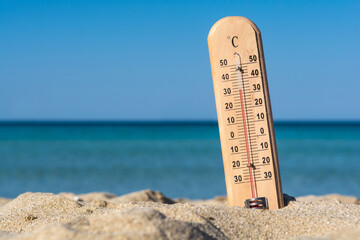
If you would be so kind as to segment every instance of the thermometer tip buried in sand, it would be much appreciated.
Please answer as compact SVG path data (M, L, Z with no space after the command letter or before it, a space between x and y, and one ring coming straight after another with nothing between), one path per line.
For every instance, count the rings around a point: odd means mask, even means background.
M284 206L276 144L274 130L264 58L260 32L254 23L243 17L225 17L214 24L208 36L208 41L219 128L227 191L229 205L260 209L277 209Z

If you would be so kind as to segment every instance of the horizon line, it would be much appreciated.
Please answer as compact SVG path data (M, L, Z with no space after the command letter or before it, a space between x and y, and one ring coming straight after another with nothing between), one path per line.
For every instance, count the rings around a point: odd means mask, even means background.
M217 125L219 121L215 120L0 120L0 126L31 125L49 125L47 126L56 125L70 126L73 125L82 125L86 126L95 125L144 125ZM273 125L360 125L360 120L275 120Z

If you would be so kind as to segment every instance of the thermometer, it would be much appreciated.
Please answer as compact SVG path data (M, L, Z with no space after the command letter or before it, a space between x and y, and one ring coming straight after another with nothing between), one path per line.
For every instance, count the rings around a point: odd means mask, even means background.
M208 36L208 41L215 96L226 184L229 205L258 209L278 209L284 206L275 137L263 51L260 31L255 24L245 17L225 17L214 24Z

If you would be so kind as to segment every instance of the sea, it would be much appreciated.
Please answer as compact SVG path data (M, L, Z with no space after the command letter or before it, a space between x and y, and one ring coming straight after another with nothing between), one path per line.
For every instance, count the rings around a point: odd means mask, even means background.
M217 122L2 122L0 126L0 196L13 198L24 192L72 192L78 194L92 192L108 192L118 195L145 189L157 190L172 198L183 197L193 199L203 199L226 194L225 180ZM316 195L335 193L360 197L360 122L275 122L275 128L283 192L293 196Z

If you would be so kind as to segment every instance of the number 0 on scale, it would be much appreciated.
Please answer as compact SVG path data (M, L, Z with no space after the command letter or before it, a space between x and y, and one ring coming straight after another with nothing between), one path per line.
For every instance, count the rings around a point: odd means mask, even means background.
M229 205L261 209L277 209L284 206L273 122L261 38L260 31L253 22L243 17L227 17L216 22L210 31L208 41L216 104L227 191Z

